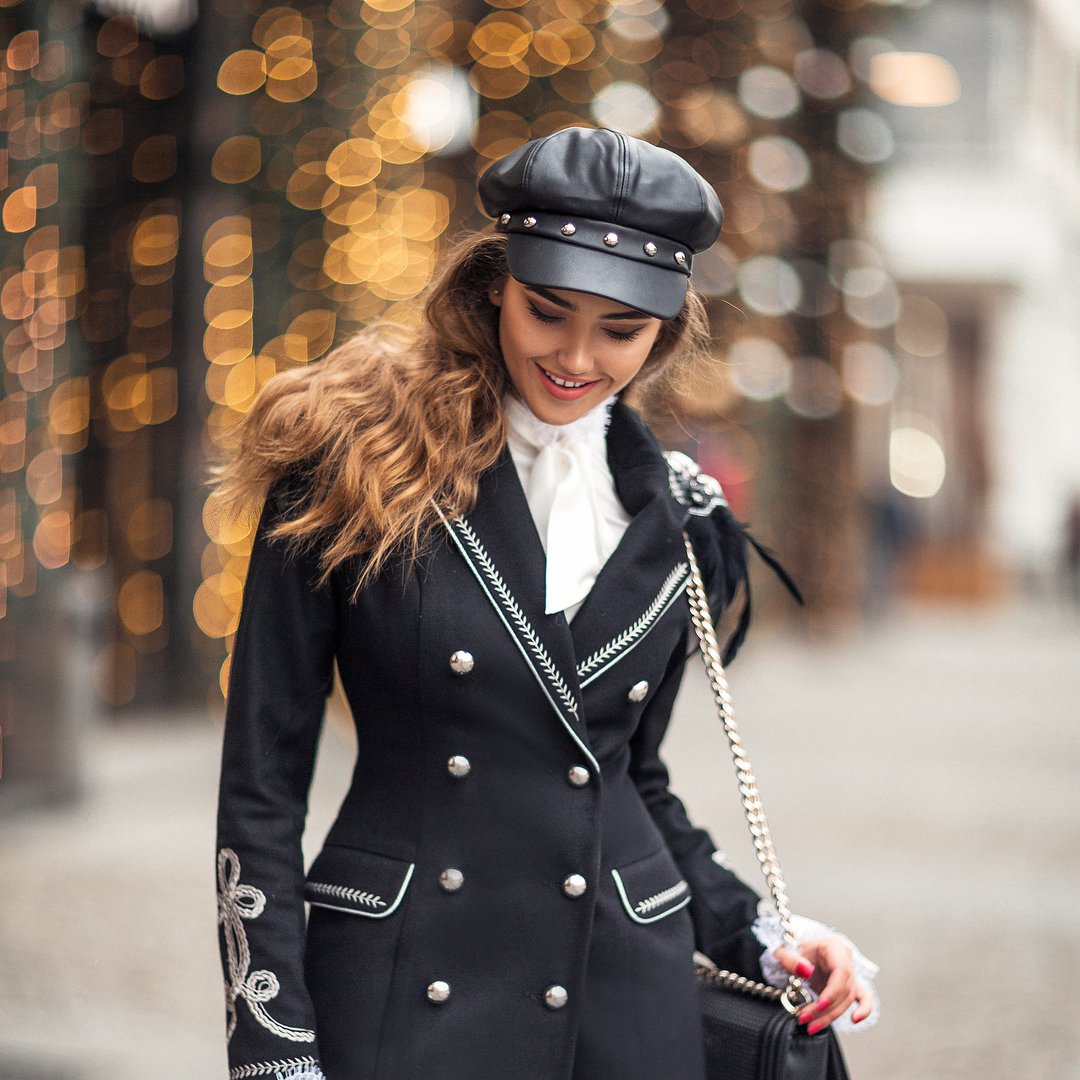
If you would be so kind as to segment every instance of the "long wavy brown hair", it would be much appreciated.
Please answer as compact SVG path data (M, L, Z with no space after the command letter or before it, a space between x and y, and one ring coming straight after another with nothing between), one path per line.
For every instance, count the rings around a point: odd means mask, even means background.
M439 519L438 507L451 518L469 512L475 503L479 478L498 458L507 438L501 404L508 380L498 341L498 309L489 301L489 287L507 274L506 237L498 233L474 233L457 244L426 293L417 329L381 322L361 330L314 364L276 374L259 392L251 408L222 440L222 457L208 467L218 513L241 516L254 510L277 479L302 474L303 499L297 502L298 513L273 525L266 536L300 546L319 538L320 585L347 558L363 556L353 595L397 554L410 566L425 548ZM663 323L650 354L627 391L667 383L676 370L707 355L711 332L703 300L691 288L679 315Z

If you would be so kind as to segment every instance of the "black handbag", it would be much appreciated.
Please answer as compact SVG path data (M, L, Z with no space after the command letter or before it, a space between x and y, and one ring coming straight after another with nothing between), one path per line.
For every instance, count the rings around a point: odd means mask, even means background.
M810 1000L801 979L792 975L783 990L716 967L698 955L695 965L702 1015L707 1080L849 1080L839 1043L831 1026L811 1036L797 1021L796 1012ZM766 877L781 924L785 944L796 946L786 889L755 779L735 721L729 690L701 576L689 537L683 534L691 572L687 589L692 621L737 772L742 802L761 869Z

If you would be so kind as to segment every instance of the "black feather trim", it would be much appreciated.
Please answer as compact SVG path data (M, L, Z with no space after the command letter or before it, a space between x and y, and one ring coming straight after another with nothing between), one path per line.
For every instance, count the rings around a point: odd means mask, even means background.
M743 602L735 627L722 648L722 663L726 665L733 659L747 636L752 614L752 597L750 581L748 548L752 548L767 566L775 573L792 597L802 606L805 601L800 591L773 551L758 541L750 534L746 525L739 522L726 505L717 507L708 517L692 517L687 526L701 570L711 610L716 618L733 602L741 585L743 592Z

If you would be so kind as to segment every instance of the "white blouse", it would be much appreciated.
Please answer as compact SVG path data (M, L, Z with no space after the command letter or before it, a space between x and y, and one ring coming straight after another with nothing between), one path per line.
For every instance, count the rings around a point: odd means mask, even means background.
M614 480L607 461L606 436L614 394L578 420L564 425L553 425L539 420L521 400L508 394L504 400L508 445L547 558L545 613L564 611L569 621L575 616L604 564L618 545L631 519L616 494Z

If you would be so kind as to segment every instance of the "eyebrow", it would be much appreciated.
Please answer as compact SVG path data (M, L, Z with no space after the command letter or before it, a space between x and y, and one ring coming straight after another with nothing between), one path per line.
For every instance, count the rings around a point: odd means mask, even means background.
M527 286L525 291L535 293L558 306L573 312L579 310L573 303L542 287L536 286ZM599 316L603 320L647 320L650 316L635 310L614 312Z

